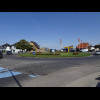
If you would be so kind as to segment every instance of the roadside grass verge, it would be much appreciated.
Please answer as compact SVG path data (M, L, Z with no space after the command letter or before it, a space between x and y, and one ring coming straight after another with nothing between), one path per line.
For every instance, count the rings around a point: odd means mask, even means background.
M72 55L74 54L72 52L68 53L61 53L58 55L55 54L57 53L50 55L50 53L46 53L48 52L44 53L40 55L34 55L31 53L24 53L18 54L18 56L25 57L32 57L45 58L55 58L68 57L86 57L92 55L88 53L82 53L82 52L76 55Z

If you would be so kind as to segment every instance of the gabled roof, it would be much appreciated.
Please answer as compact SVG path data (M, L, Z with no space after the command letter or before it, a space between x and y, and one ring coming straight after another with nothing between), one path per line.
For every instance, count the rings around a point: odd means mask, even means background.
M7 46L11 47L11 45L7 43L1 46L3 47L7 47Z
M36 42L32 41L30 43L32 42L36 47L36 48L40 49L40 44L39 46Z

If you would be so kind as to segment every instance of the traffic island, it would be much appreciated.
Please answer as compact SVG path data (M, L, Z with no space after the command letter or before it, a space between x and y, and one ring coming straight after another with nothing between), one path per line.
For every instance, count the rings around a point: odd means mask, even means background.
M71 52L67 53L53 53L47 52L43 52L41 53L35 53L37 54L30 53L26 53L18 54L18 56L25 57L32 57L45 58L56 58L69 57L84 57L91 56L91 54L87 53L81 53L83 52L75 53Z

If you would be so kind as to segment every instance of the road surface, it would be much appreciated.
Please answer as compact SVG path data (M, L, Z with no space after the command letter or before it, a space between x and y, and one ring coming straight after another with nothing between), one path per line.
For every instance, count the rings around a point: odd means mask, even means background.
M27 87L33 86L32 87L60 87L83 86L90 86L88 87L92 86L96 87L100 86L99 84L100 76L100 56L94 56L81 58L31 58L25 57L27 58L21 57L16 56L18 55L4 55L4 59L0 59L0 87L22 87L28 86Z

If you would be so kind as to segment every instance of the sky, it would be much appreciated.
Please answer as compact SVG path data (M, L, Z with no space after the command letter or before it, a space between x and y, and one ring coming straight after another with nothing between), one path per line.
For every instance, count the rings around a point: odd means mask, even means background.
M30 42L31 41L37 42L40 46L41 47L47 47L53 49L60 49L67 46L72 45L75 47L78 45L78 38L84 42L88 42L93 45L98 44L100 44L100 12L0 12L0 45L2 45L6 43L13 44L21 40L21 39L25 39ZM62 39L62 46L60 46L60 39Z

